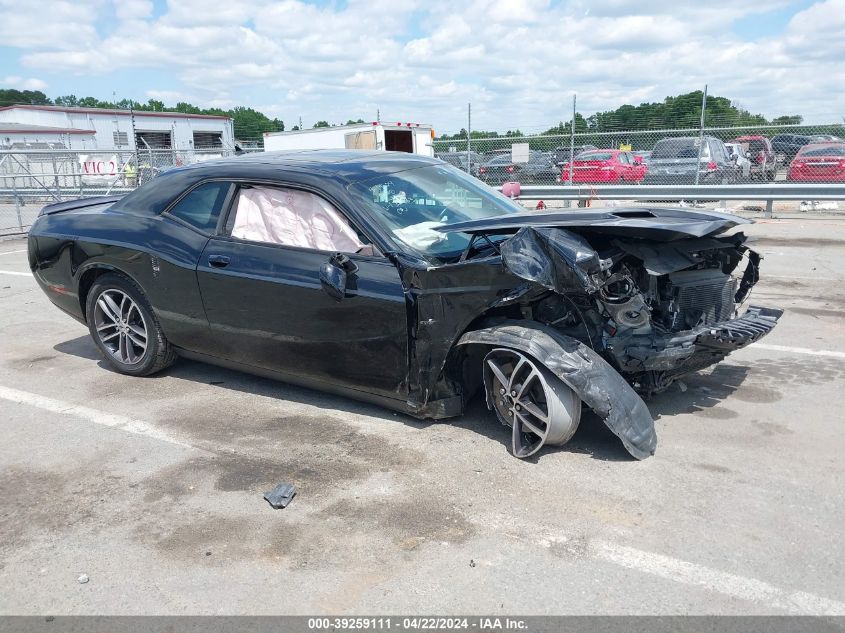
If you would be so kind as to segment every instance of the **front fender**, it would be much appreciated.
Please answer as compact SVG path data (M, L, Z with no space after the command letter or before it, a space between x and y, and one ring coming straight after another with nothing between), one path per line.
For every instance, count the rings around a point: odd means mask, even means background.
M536 323L502 319L484 323L488 327L464 333L457 345L482 344L512 348L526 353L544 365L566 384L603 420L610 430L620 438L628 452L637 459L643 459L655 453L657 441L653 418L643 400L615 369L594 351L576 339L561 334L552 328Z

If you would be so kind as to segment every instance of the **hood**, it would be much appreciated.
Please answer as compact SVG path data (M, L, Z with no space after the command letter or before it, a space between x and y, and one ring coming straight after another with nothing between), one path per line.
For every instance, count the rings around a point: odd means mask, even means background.
M658 241L671 241L693 237L702 237L715 235L741 224L751 224L752 220L714 211L694 210L675 208L620 207L588 210L569 210L541 213L528 211L524 213L511 214L451 224L439 227L435 230L448 233L453 232L500 234L513 233L524 227L582 229L597 233L643 238Z

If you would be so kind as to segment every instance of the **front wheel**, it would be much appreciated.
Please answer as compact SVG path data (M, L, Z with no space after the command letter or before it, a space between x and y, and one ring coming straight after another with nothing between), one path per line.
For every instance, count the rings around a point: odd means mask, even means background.
M497 348L490 351L484 359L484 381L487 392L487 401L494 410L500 422L512 428L512 453L519 458L530 457L546 444L557 446L565 444L574 434L580 422L581 402L575 392L542 365L517 351L505 348Z
M107 362L120 373L136 376L150 375L167 367L175 361L176 355L163 333L150 304L143 292L136 284L124 276L116 274L105 274L97 279L87 295L86 314L90 333L95 343Z

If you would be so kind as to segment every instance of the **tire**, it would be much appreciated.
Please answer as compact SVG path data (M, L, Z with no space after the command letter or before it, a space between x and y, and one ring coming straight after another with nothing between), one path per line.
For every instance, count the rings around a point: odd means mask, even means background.
M533 359L515 350L506 348L494 348L484 358L484 378L487 400L500 422L512 429L512 454L519 458L531 457L545 445L560 446L569 441L576 431L580 422L581 402L576 393L545 367Z
M98 277L86 297L86 316L91 336L105 360L119 373L135 376L145 376L153 374L173 364L176 358L175 352L167 340L145 294L134 282L122 275L111 273Z

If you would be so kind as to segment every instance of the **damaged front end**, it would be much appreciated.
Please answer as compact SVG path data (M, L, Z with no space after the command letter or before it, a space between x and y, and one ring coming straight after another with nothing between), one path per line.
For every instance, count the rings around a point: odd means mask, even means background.
M754 306L743 309L759 276L760 255L747 247L744 233L721 235L729 228L749 221L723 214L676 209L622 209L602 211L535 214L495 221L467 223L447 227L485 236L513 233L498 245L507 272L541 286L549 291L530 305L530 319L558 334L587 346L609 364L602 371L616 370L639 395L648 396L664 390L682 376L717 363L729 354L758 340L773 330L783 310ZM652 445L642 419L635 422L636 431L600 412L584 395L584 388L573 386L562 376L623 440L630 453L641 459ZM632 409L630 394L623 390L606 394L607 406L643 415L645 407Z

